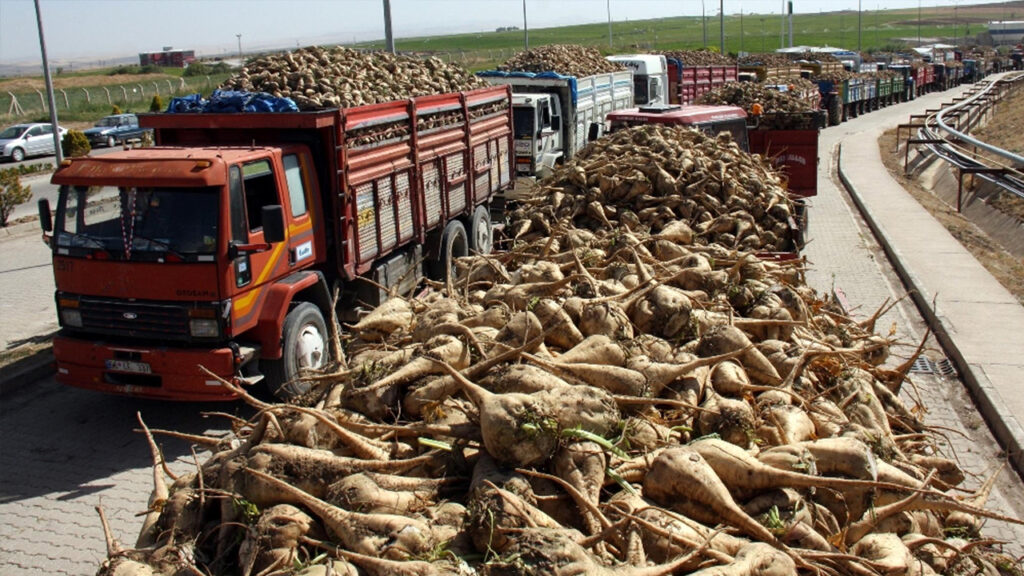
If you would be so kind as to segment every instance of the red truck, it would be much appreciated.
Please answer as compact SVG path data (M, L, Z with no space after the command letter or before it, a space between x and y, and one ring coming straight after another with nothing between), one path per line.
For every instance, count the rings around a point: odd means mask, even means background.
M738 67L733 65L688 66L683 64L676 58L667 58L667 64L669 95L669 103L674 104L690 104L700 96L726 83L738 81Z
M801 199L817 195L817 172L819 132L823 125L823 116L822 112L800 113L784 113L789 117L786 122L772 118L783 113L769 113L757 116L750 116L740 107L728 105L690 105L686 106L648 106L612 112L608 116L611 131L630 126L649 123L675 124L695 127L713 135L727 130L743 150L769 158L787 179L787 188L791 196ZM783 124L790 125L785 129L773 128ZM792 116L800 116L795 123Z
M45 200L40 203L41 221L52 253L60 330L53 343L58 382L97 391L174 400L228 400L234 396L200 365L218 377L248 386L262 381L284 398L304 391L294 381L303 369L323 367L333 358L334 318L351 319L361 307L379 304L392 288L408 294L426 271L439 279L449 274L454 256L491 250L490 200L513 183L511 93L505 86L349 108L309 112L154 114L140 117L140 124L153 129L157 146L65 160L51 180L61 188L54 212Z
M802 234L806 224L806 206L803 199L817 194L818 135L822 117L821 113L809 113L806 122L789 123L799 125L801 129L772 129L761 125L762 117L750 117L741 107L726 105L699 105L673 106L648 106L612 112L608 114L609 132L627 127L651 123L679 125L696 128L712 135L728 131L742 150L768 157L787 179L787 190L796 202L800 223L793 222L793 250L786 257L795 257L803 243ZM780 255L768 255L776 259Z

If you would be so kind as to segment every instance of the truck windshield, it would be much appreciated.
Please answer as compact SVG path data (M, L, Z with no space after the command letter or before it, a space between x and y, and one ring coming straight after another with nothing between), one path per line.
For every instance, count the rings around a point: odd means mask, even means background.
M649 87L646 76L636 75L638 76L634 76L634 105L640 105L647 104L651 98Z
M731 134L733 141L737 143L741 150L749 151L749 144L747 136L746 120L742 118L725 121L718 121L711 124L699 126L701 129L711 136L716 136L721 133L726 132Z
M514 139L533 139L536 130L535 113L536 109L532 107L517 106L513 108Z
M93 255L98 249L106 259L150 261L212 261L217 245L218 195L215 189L201 188L146 188L98 186L90 187L75 187L63 186L60 191L55 228L56 248L70 255Z

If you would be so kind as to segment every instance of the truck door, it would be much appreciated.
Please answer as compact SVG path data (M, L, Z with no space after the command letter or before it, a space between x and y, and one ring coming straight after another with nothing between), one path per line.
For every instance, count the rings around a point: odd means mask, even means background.
M278 191L277 183L270 158L262 158L229 167L229 212L231 221L230 242L238 244L261 244L265 242L262 226L262 208L266 206L283 204ZM282 265L283 247L288 243L281 243L273 249L261 252L240 251L233 259L232 268L235 288L241 290L260 285L276 276L273 272L275 268L283 272L286 265Z

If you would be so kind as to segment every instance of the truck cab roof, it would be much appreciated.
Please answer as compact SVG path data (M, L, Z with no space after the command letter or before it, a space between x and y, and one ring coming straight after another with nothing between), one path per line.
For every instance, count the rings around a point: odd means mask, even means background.
M218 186L226 184L226 166L266 154L272 148L258 147L202 147L190 148L168 147L152 147L118 151L102 156L66 159L52 177L51 182L58 185L82 185L151 186L158 182L166 186ZM105 169L106 165L117 169Z

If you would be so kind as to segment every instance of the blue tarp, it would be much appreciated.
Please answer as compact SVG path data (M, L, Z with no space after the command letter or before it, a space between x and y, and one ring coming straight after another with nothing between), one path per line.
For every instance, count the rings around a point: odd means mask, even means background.
M575 77L562 75L552 71L537 73L518 71L507 71L493 70L489 71L476 72L476 76L483 77L516 78L547 79L566 80L570 90L573 103L577 102L578 97L577 86L577 81Z
M166 113L223 113L246 112L299 112L297 105L290 98L279 98L267 93L215 90L209 100L203 99L200 94L194 94L187 96L173 98L167 108Z

